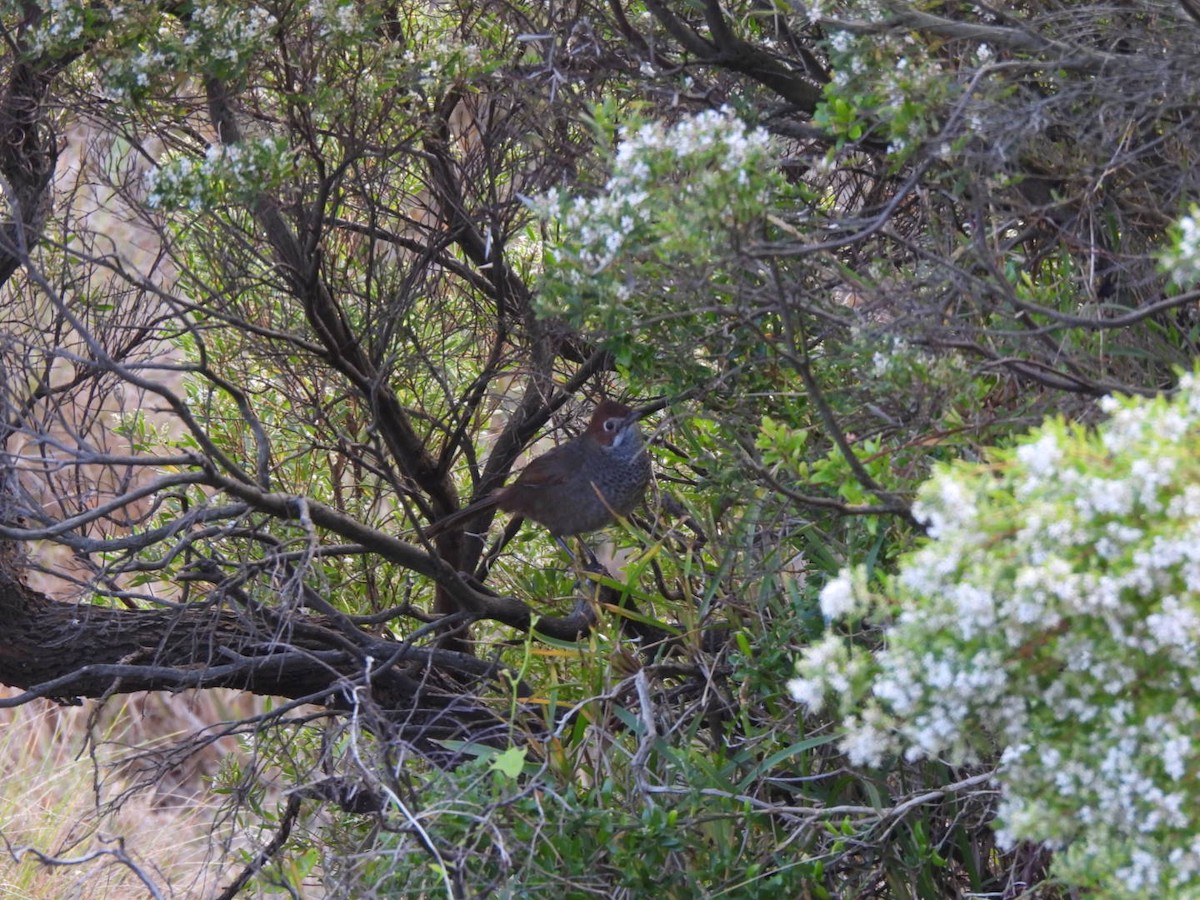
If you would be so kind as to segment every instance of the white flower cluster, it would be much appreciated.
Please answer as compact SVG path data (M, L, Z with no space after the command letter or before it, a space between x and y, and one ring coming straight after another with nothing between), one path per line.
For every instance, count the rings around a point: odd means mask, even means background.
M570 245L555 255L569 254L577 265L572 276L577 283L612 266L624 246L661 211L653 198L661 199L661 184L669 183L682 201L695 196L712 196L715 187L748 186L750 172L765 165L771 151L769 135L760 129L750 128L725 107L718 111L706 111L676 123L648 122L632 132L622 130L610 177L597 196L567 198L553 190L530 204L540 215L555 215L571 238Z
M216 73L223 78L244 69L262 53L280 23L273 14L262 6L251 4L232 4L218 0L203 0L192 5L183 31L139 23L132 4L115 4L107 13L111 18L110 32L117 27L132 29L118 44L125 49L105 55L99 70L107 96L116 101L134 100L147 94L158 81L172 86L182 73L205 71ZM97 18L102 15L97 6L75 3L75 7ZM94 21L90 27L100 27Z
M425 23L427 27L409 34L410 47L401 56L402 61L416 73L420 84L431 87L440 83L447 84L457 78L463 77L464 71L470 71L477 77L483 64L483 53L478 45L462 42L452 29L445 28L438 20L432 19Z
M319 0L309 5L310 14L324 37L333 34L353 34L361 27L361 18L358 11L358 5L352 0Z
M160 48L146 49L119 60L115 60L105 73L105 92L109 98L118 101L127 99L143 89L149 88L153 82L173 69L174 65L172 58Z
M223 0L210 0L195 4L184 46L204 52L213 60L219 60L237 66L242 65L260 50L260 44L278 24L276 17L264 8L254 5L229 4Z
M158 209L182 208L200 210L232 195L246 197L254 196L265 186L275 181L294 165L293 157L278 140L269 138L229 145L213 144L209 146L203 160L182 156L169 158L158 167L146 172L147 206Z
M831 58L833 75L831 89L839 100L832 106L854 111L855 122L861 126L869 119L887 123L890 131L889 154L907 155L931 135L938 106L951 78L944 61L938 54L930 52L927 42L915 33L907 32L886 35L858 33L838 29L835 22L828 22L826 44ZM869 4L859 2L856 12L866 20L870 20ZM844 128L851 124L843 120L836 123Z
M1200 281L1200 207L1193 206L1189 214L1181 218L1177 224L1177 238L1174 246L1164 255L1163 263L1170 270L1172 279L1180 287L1188 288Z
M82 37L87 20L88 11L85 5L71 0L51 0L47 8L45 35L56 41L74 41Z
M1193 739L1200 724L1200 454L1200 378L1185 374L1173 398L1109 398L1102 404L1111 417L1094 432L1051 420L1014 451L998 451L991 464L943 468L922 491L913 514L928 523L931 541L905 559L887 587L890 624L883 648L873 653L832 633L805 653L788 688L795 699L815 711L835 697L847 731L842 747L856 763L880 764L891 754L965 762L1000 758L996 781L1003 794L998 819L1004 841L1034 840L1055 848L1058 875L1081 884L1114 884L1114 896L1200 896L1200 745ZM886 601L869 593L862 571L833 579L821 594L822 612L860 617Z

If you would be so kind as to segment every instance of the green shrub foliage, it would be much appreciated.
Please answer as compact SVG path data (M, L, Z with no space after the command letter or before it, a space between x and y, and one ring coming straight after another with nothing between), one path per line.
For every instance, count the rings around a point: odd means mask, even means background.
M812 710L834 701L847 729L842 746L856 764L882 765L890 757L947 759L952 763L996 762L995 782L1004 795L997 814L1002 842L1035 841L1060 850L1055 862L1060 875L1074 884L1102 887L1113 896L1189 896L1200 889L1200 759L1194 741L1200 704L1200 461L1194 451L1200 436L1200 379L1185 374L1174 397L1109 397L1100 404L1111 417L1096 429L1050 420L1013 449L995 451L986 463L942 466L922 491L914 512L928 527L930 541L906 557L878 591L869 590L863 570L845 571L822 590L821 607L828 617L849 622L803 653L790 692ZM883 623L883 644L874 650L859 640L863 621Z

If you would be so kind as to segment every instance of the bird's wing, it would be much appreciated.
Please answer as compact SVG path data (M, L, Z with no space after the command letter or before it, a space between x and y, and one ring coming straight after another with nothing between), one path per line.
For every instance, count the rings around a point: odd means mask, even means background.
M532 461L520 474L514 483L526 487L538 488L558 485L564 483L568 476L568 470L557 463L566 445L560 445Z

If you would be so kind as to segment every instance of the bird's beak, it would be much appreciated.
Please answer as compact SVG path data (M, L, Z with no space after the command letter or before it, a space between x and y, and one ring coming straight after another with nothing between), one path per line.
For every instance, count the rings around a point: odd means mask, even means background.
M652 408L644 407L632 410L623 420L622 427L628 426L637 423L640 419L654 411Z
M657 411L659 407L655 404L650 404L632 410L626 418L626 422L631 424Z

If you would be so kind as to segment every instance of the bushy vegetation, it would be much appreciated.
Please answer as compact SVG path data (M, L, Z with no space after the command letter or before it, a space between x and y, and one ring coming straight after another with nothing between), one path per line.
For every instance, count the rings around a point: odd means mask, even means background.
M844 2L321 3L5 4L0 156L3 177L0 561L0 680L22 690L7 705L219 686L281 699L142 752L142 786L218 740L239 742L210 781L213 871L241 871L210 893L326 891L330 896L888 897L1188 894L1196 881L1194 717L1196 434L1196 310L1200 10L1191 2L1003 4L995 8ZM643 509L589 541L606 566L586 570L534 526L494 525L491 536L428 533L428 525L503 484L530 456L573 434L602 396L641 406L657 479ZM131 832L122 864L145 881L159 877ZM96 781L98 811L125 799Z
M1173 399L1106 398L1102 406L1111 417L1094 431L1054 419L1014 448L994 451L989 462L944 466L922 490L913 513L928 526L930 542L905 557L876 593L862 570L847 570L824 586L820 605L828 618L851 625L848 631L833 630L805 651L789 690L811 710L820 711L831 693L848 730L841 744L852 762L878 767L891 757L947 759L956 765L989 763L1002 796L996 815L1003 844L1032 841L1060 849L1054 868L1066 881L1117 896L1185 896L1195 891L1198 876L1194 732L1197 713L1195 649L1200 630L1200 564L1196 558L1200 479L1192 447L1200 425L1200 395L1195 375L1186 375ZM866 621L884 623L882 647L866 640Z

